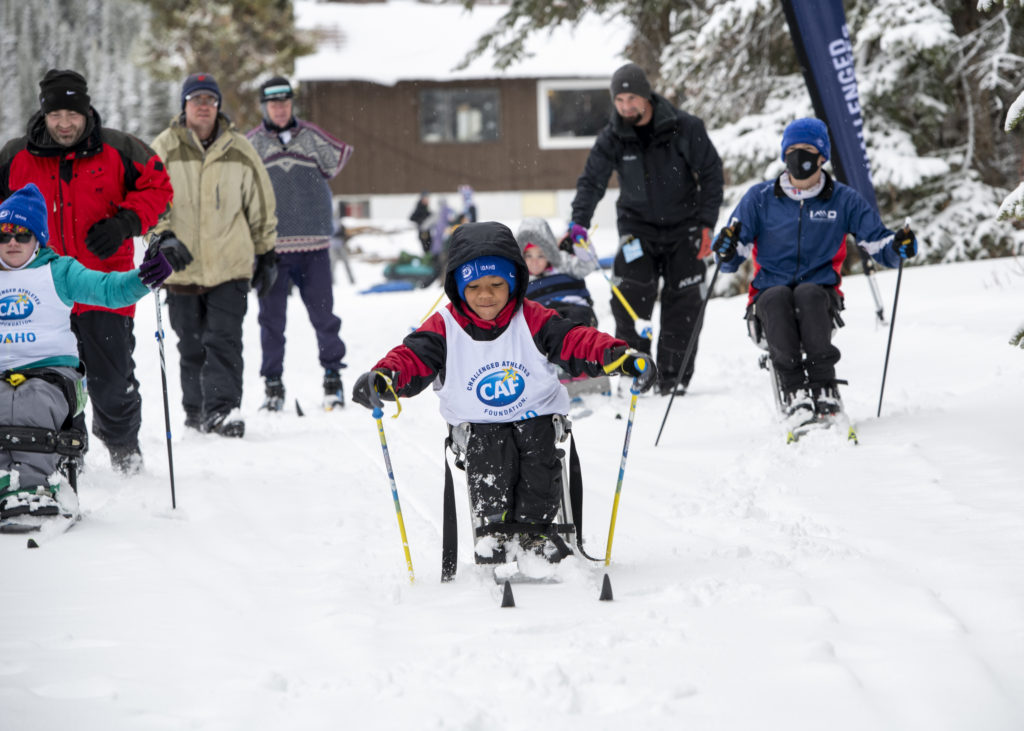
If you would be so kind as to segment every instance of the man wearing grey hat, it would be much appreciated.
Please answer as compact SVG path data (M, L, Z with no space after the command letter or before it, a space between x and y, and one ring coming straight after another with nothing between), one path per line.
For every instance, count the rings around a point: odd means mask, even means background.
M656 359L660 377L659 392L668 395L679 380L678 394L684 393L692 375L695 352L684 369L682 361L690 339L699 337L698 319L704 295L706 267L704 260L710 253L711 231L715 226L723 197L723 165L700 119L672 106L666 99L653 91L643 69L629 62L615 71L610 84L614 107L608 124L599 134L577 183L569 231L563 241L586 236L595 208L605 194L612 171L617 172L620 189L616 205L620 247L614 261L613 271L618 287L637 315L637 321L617 298L610 300L618 336L640 351L651 352L652 342L637 330L637 322L650 320L661 287L660 329Z

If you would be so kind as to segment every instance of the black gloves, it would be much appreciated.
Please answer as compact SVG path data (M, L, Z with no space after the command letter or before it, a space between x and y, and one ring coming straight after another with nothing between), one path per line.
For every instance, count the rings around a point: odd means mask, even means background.
M383 405L381 395L387 393L389 381L393 381L398 374L381 368L373 371L366 372L359 376L354 385L352 398L354 402L370 409L379 408Z
M154 237L150 245L150 251L159 250L165 257L175 272L179 272L185 269L193 260L192 255L181 241L175 236L174 232L167 230Z
M277 256L276 251L272 250L256 257L254 273L251 282L251 287L256 290L258 298L264 298L269 294L277 278Z
M900 258L905 260L916 255L917 251L917 244L916 237L908 225L896 232L891 245L893 249Z
M620 346L611 350L606 359L606 364L612 364L621 359L621 361L613 373L619 373L636 378L636 386L638 391L642 393L651 389L657 381L658 375L657 368L652 357L645 353Z
M131 238L141 233L141 223L137 215L132 211L125 209L121 209L111 217L96 222L87 232L85 243L87 249L101 259L107 259L117 251L124 243L126 239Z
M730 225L723 228L718 235L713 243L712 248L722 262L727 262L736 257L741 226L741 222L737 220Z

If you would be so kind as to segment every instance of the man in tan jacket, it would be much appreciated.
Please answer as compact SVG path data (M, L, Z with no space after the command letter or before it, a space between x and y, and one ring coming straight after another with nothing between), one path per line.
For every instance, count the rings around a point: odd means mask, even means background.
M154 229L157 234L177 237L193 255L193 263L167 280L170 323L178 337L183 404L188 427L229 437L244 436L244 422L238 413L243 389L242 329L250 286L262 298L270 289L276 276L276 203L270 179L256 150L220 110L221 94L215 79L209 74L191 74L184 82L181 98L183 112L151 143L166 165L174 190L174 206Z

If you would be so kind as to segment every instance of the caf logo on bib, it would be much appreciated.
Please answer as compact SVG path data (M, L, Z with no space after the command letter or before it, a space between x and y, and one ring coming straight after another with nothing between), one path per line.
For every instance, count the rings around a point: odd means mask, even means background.
M24 293L12 294L0 298L0 321L22 320L31 316L34 310L34 306L32 300Z
M487 406L496 407L506 406L513 403L522 396L525 389L525 379L522 374L513 368L501 368L483 377L477 385L476 392L478 399Z

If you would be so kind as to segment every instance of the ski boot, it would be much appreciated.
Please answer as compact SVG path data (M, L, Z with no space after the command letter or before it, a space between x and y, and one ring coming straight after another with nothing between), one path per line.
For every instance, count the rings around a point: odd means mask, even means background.
M267 377L265 381L265 401L259 409L274 412L282 411L284 406L285 391L281 377Z
M205 433L214 433L226 437L240 438L244 436L245 428L245 423L237 414L237 409L230 412L217 412L207 415L202 424L202 431Z
M345 406L345 399L341 375L339 370L329 368L325 370L323 382L324 395L323 400L323 407L325 411L330 411Z
M791 431L812 423L816 420L815 403L809 391L805 387L785 393L783 402L785 410L783 420L787 428Z
M115 471L126 476L132 476L140 474L143 468L143 460L140 448L137 442L132 444L122 445L107 445L110 456L111 464Z

